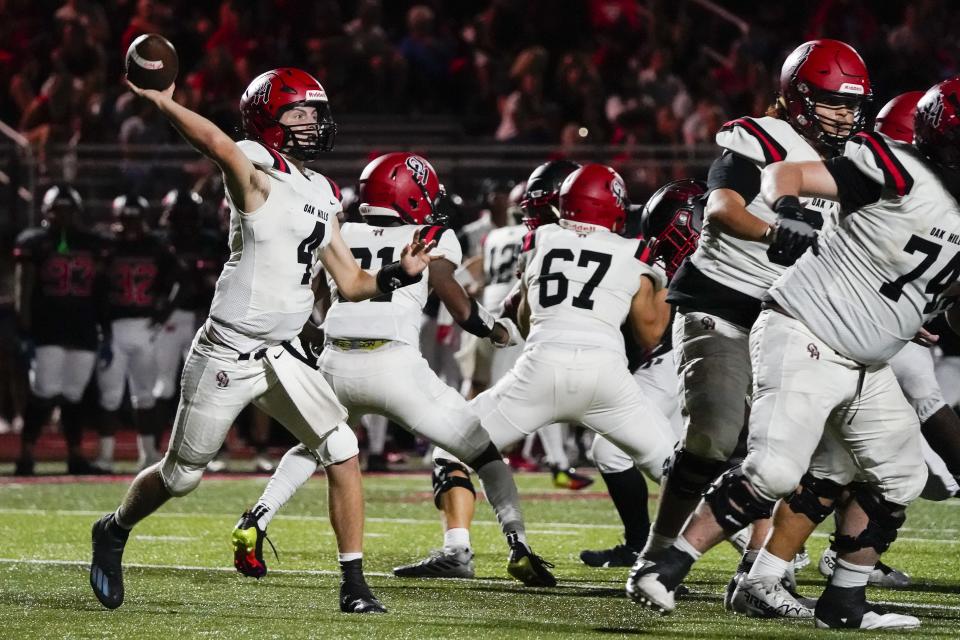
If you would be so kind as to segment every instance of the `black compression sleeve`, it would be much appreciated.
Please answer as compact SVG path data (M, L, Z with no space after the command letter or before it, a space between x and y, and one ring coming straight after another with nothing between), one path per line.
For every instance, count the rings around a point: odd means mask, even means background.
M725 149L720 157L713 162L709 170L707 182L709 191L720 188L730 189L739 193L746 203L750 203L759 193L761 185L761 171L754 163L742 156Z
M866 205L879 201L882 193L882 185L868 178L850 159L843 157L837 157L827 160L824 164L836 182L840 204L844 213L852 212Z

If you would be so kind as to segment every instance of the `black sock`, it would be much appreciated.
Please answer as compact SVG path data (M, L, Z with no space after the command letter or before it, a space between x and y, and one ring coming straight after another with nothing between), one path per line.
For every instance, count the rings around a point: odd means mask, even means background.
M63 402L60 406L61 412L61 422L64 435L68 448L72 450L76 449L78 450L82 442L83 433L82 416L82 406L78 403Z
M644 547L650 530L650 520L648 510L648 490L644 476L635 466L625 471L614 473L600 473L606 484L610 496L624 525L624 535L626 544L638 551Z
M951 407L943 406L921 425L921 431L931 448L944 460L949 472L953 475L960 475L960 419Z
M342 576L342 582L361 583L365 583L362 565L362 558L358 558L353 560L339 562Z

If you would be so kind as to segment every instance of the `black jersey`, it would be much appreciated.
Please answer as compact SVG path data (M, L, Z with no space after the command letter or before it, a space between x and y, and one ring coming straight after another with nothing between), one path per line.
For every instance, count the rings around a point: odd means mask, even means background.
M60 345L77 349L95 350L98 340L98 322L102 320L105 300L105 285L102 272L109 242L102 236L79 229L58 229L37 227L25 230L17 238L14 249L14 260L33 268L35 276L30 298L31 336L38 345Z
M200 230L195 233L176 235L167 233L160 237L164 242L173 248L179 271L179 288L174 304L174 308L205 313L209 309L217 279L228 256L226 240L209 230Z
M116 239L112 244L106 267L106 276L109 283L109 315L111 319L155 317L161 309L168 305L168 299L174 285L178 282L180 274L178 265L172 248L155 235L146 235L136 240Z

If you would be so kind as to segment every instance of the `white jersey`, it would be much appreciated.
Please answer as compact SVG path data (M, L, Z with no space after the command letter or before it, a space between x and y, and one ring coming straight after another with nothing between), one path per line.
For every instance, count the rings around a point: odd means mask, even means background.
M389 339L405 343L419 349L419 338L422 310L427 301L429 290L428 280L429 266L420 281L375 298L358 302L347 302L339 296L335 281L328 275L332 304L326 316L324 328L327 336L335 338ZM425 243L436 241L437 245L430 254L442 256L457 266L461 260L461 247L453 231L437 226L422 226L404 225L389 227L372 226L364 223L345 223L341 230L342 236L362 269L373 272L386 264L399 260L401 251L418 236Z
M723 285L757 299L761 297L786 268L770 262L767 256L768 244L733 237L706 219L698 246L691 258L694 265L704 274ZM752 161L760 170L768 164L779 161L814 161L822 159L815 149L787 122L776 118L764 117L760 118L742 118L726 123L716 136L717 145ZM804 198L800 200L806 209L819 213L823 220L822 233L836 225L840 205L820 198ZM778 217L758 193L745 207L752 215L772 225Z
M484 307L491 310L497 309L515 284L517 263L522 241L528 230L523 224L491 229L482 242L482 249L485 284L482 301Z
M862 364L884 364L905 346L927 320L953 303L955 296L944 293L960 276L960 205L912 145L896 142L876 133L860 133L846 144L844 155L865 178L882 185L881 198L845 216L834 234L820 244L819 257L807 252L770 290L771 297L837 352Z
M472 257L480 254L480 248L482 239L490 231L495 228L492 222L489 210L483 210L477 220L464 225L459 233L464 239L467 246L467 253L465 257Z
M530 329L526 344L546 343L605 348L625 355L625 347L620 328L629 312L632 299L641 286L641 276L650 275L658 289L666 285L666 275L637 259L642 245L637 239L627 239L606 230L579 233L556 224L540 226L533 236L526 268L523 276L527 289L527 299L531 310Z
M297 336L313 309L314 295L311 286L312 267L320 252L330 241L332 232L330 226L342 208L328 181L320 174L307 170L302 173L280 154L256 142L242 141L237 145L253 163L269 177L270 191L266 201L254 211L241 214L227 192L230 211L229 257L217 282L210 313L211 328L217 340L242 353L291 339Z

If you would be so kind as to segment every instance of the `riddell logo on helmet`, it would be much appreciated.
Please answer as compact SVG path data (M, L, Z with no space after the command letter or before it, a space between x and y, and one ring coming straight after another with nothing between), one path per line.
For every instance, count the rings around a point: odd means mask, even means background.
M842 93L850 93L860 95L864 95L865 91L863 86L859 84L845 82L840 85L839 91Z
M414 180L421 185L425 186L427 184L428 172L425 162L417 156L411 155L406 159L405 164L410 171Z
M324 90L320 90L312 89L306 91L306 101L326 101L327 97Z
M261 104L265 105L268 103L272 87L272 83L268 80L267 80L261 84L254 93L250 101L253 104Z

